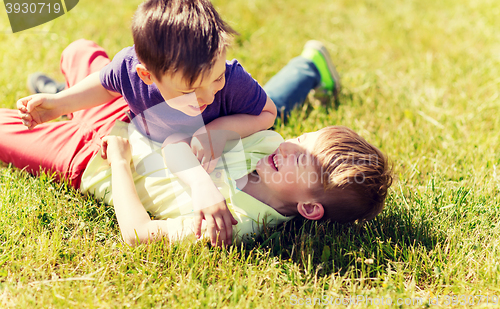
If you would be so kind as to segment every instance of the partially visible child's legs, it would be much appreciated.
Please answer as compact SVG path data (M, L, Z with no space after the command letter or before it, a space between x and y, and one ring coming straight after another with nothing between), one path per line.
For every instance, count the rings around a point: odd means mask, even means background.
M72 43L63 51L61 59L61 70L66 80L68 89L92 73L96 72L109 63L110 61L104 49L92 41L80 39ZM102 131L106 134L101 134L101 137L105 136L110 131L116 120L129 121L124 112L129 110L128 105L121 96L109 102L92 108L79 111L73 113L73 121L81 122L82 125L90 125L94 131Z
M72 181L74 180L73 172L70 168L72 159L77 153L80 148L91 140L91 136L87 137L80 129L77 123L68 122L68 121L48 123L37 126L34 130L30 131L21 123L17 110L5 109L0 109L0 160L7 163L11 163L15 166L21 169L25 169L29 172L35 174L41 169L59 172L58 178L66 177Z
M70 121L61 121L41 124L31 131L27 130L18 116L18 110L0 109L0 160L35 174L41 169L56 172L58 178L67 178L75 188L79 188L81 176L91 158L100 148L101 138L107 135L116 119L126 120L124 112L129 108L121 97L106 104L90 109L74 113L74 119ZM80 40L69 45L63 52L61 60L61 68L70 87L91 73L97 71L110 61L100 46L90 41Z
M305 45L301 55L293 59L273 77L269 81L263 88L276 105L278 110L278 117L282 117L286 118L289 112L295 107L305 101L309 92L316 87L321 86L326 90L331 92L336 98L340 90L340 78L334 66L326 49L320 41L308 41Z

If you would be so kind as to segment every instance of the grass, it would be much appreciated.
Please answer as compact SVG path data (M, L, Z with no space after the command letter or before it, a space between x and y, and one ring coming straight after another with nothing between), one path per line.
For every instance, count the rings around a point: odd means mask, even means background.
M464 307L445 295L489 295L475 308L498 307L492 303L500 293L500 121L498 115L500 104L500 4L494 0L434 1L381 1L216 0L215 4L223 16L240 34L228 56L237 58L262 85L301 50L307 39L318 39L326 44L342 77L343 87L338 107L331 102L323 106L312 96L302 109L295 110L288 124L275 128L287 138L334 124L347 125L383 150L392 159L397 180L391 189L384 213L362 227L295 221L277 230L268 230L252 244L232 247L227 251L211 248L205 243L160 243L132 248L122 244L113 209L56 182L48 174L36 178L5 164L0 170L0 307L5 308L47 307L52 308L164 307L169 308L269 308L308 307L305 300L317 298L333 300L337 297L371 297L373 301L349 305L354 308L378 307L373 299L391 298L394 307L400 298L404 307L432 307L437 297L447 307ZM34 29L11 34L6 12L0 8L0 94L0 107L13 108L18 98L28 95L25 82L28 73L42 71L62 79L58 69L59 57L66 44L83 37L94 40L112 55L133 42L128 27L138 1L82 1L68 14ZM301 298L305 305L293 306Z

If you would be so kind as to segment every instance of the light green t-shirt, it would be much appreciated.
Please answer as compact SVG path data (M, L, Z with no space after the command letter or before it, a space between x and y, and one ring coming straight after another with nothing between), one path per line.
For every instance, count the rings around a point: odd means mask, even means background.
M168 234L171 239L175 240L193 235L193 220L191 190L166 168L161 151L161 144L152 141L138 132L132 124L117 121L109 134L127 138L130 142L132 150L132 158L131 167L135 185L138 195L145 209L157 219L168 220ZM254 170L257 163L260 159L272 153L283 141L282 136L273 131L260 131L248 137L227 143L224 152L210 176L226 200L226 204L238 223L233 228L233 235L236 235L236 240L245 240L252 234L259 234L264 225L272 227L293 218L282 215L269 206L256 199L237 188L235 180L239 179ZM111 169L107 162L98 154L92 158L82 176L81 191L93 193L97 198L113 206L113 199L111 179ZM205 231L205 220L201 229Z

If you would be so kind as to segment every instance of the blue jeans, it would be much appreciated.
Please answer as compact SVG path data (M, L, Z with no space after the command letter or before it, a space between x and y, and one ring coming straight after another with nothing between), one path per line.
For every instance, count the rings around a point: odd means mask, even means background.
M321 78L318 70L312 61L303 57L299 56L293 59L274 76L266 84L263 88L276 105L278 112L278 118L283 116L285 120L292 109L304 102L309 92L320 84Z

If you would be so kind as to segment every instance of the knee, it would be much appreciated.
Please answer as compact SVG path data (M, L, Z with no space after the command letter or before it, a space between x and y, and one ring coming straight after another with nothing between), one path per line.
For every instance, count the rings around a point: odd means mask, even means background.
M103 60L96 64L100 68L109 62L109 59L104 49L93 41L82 39L73 42L65 48L62 54L60 62L60 67L62 72L66 77L69 82L68 76L66 76L66 73L73 69L82 65L86 65L90 67L97 58L101 59ZM85 76L91 73L87 71Z
M80 39L71 43L66 47L62 53L63 56L73 54L75 54L82 50L85 50L89 48L99 48L99 47L95 42L88 40L84 39Z
M67 61L71 62L74 59L81 59L87 57L92 58L101 55L107 57L107 55L104 49L93 41L84 39L80 39L71 43L63 50L61 58L61 64L63 61Z

